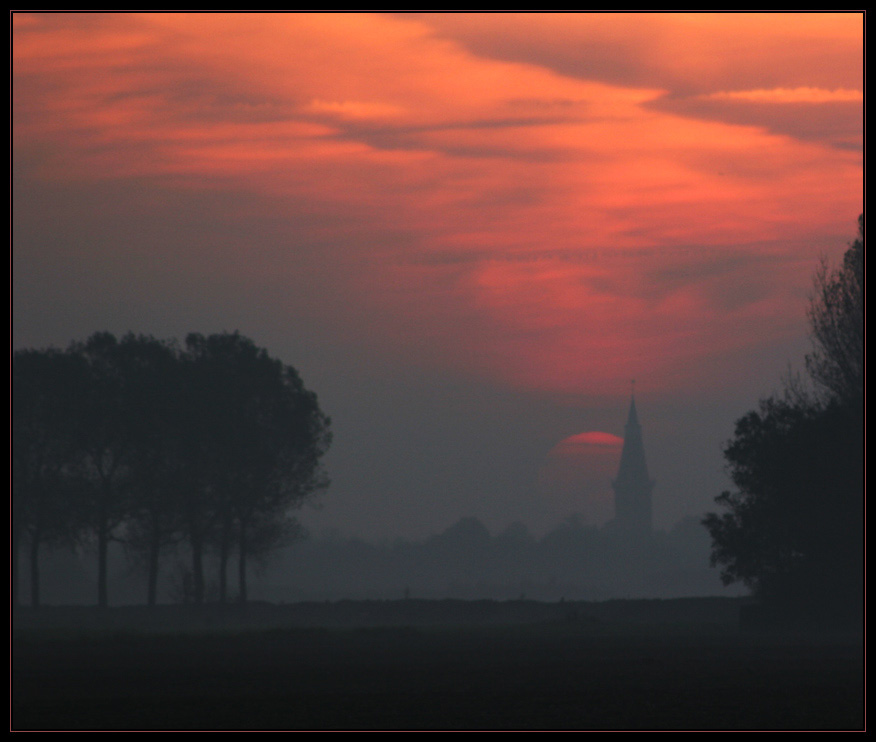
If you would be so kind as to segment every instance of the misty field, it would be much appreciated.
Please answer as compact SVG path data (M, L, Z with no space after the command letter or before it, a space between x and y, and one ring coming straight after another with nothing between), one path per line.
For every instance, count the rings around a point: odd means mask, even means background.
M278 730L381 729L704 729L864 729L864 666L861 639L838 636L742 634L735 625L716 618L720 602L633 601L612 606L527 603L401 601L393 603L345 603L263 608L241 613L168 607L164 612L46 609L39 618L25 612L15 615L12 649L12 729L274 729ZM679 620L678 604L688 613L688 620Z

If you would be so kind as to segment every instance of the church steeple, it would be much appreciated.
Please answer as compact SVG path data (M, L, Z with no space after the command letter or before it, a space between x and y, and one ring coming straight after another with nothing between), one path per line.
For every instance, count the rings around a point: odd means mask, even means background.
M643 536L652 533L652 490L655 482L650 479L647 468L641 429L638 419L634 394L631 394L631 401L624 434L624 441L617 478L612 482L615 498L615 523L618 529Z
M631 397L631 400L627 423L626 424L626 428L628 428L632 425L633 426L639 426L637 413L636 411L634 393Z

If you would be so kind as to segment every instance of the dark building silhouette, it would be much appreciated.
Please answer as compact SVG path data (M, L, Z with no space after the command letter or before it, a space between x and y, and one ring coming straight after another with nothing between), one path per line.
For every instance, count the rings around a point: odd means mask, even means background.
M614 491L615 513L614 528L631 537L649 537L652 531L652 490L655 482L651 480L648 473L641 431L633 394L625 427L623 447L618 473L612 485Z

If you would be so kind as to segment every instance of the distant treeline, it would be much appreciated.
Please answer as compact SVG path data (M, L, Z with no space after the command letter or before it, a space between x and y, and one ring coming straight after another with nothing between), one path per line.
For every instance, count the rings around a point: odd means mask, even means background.
M632 541L610 524L600 528L586 523L581 517L572 514L541 537L533 534L523 523L515 522L493 535L478 518L464 517L441 532L420 540L396 539L376 543L332 533L320 534L275 553L270 570L258 579L258 596L268 600L381 599L420 598L574 600L601 600L618 597L674 597L698 595L739 594L739 590L723 589L717 571L709 568L709 538L698 517L685 517L667 532L657 531L649 538Z
M172 545L184 544L191 563L189 593L195 603L205 599L204 557L208 552L218 556L218 600L226 601L230 557L237 555L239 600L247 597L247 559L286 543L299 527L290 510L329 485L320 461L331 442L330 421L319 408L317 396L305 388L297 372L237 333L189 334L183 344L130 333L120 339L104 331L63 349L18 350L12 358L12 602L19 603L19 557L27 548L30 570L30 600L37 607L40 597L40 547L90 545L98 553L97 604L108 605L107 563L110 542L119 541L143 555L148 566L147 603L155 604L161 552Z
M305 601L430 599L567 601L621 598L667 598L748 593L743 587L724 588L717 570L709 567L710 538L697 516L687 516L666 531L655 531L650 538L632 541L610 523L600 527L588 523L580 516L571 514L541 536L533 533L519 521L493 533L477 517L464 517L437 533L418 539L396 538L373 541L331 530L306 535L250 561L249 600L285 603ZM46 549L41 561L43 574L43 603L51 605L80 605L92 603L96 578L93 554L59 548ZM148 573L147 554L121 543L112 544L109 557L109 586L115 605L143 604ZM193 603L190 545L182 539L162 549L158 603ZM219 601L219 555L214 547L204 555L205 604ZM236 586L229 586L227 600L237 599ZM21 598L26 601L28 592L25 584Z

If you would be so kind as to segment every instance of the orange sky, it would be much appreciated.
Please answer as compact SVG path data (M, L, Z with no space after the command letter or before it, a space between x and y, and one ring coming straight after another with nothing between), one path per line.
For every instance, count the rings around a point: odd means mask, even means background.
M863 14L37 14L13 13L12 18L13 335L15 345L63 344L99 329L143 331L163 337L236 328L295 364L303 347L366 369L369 360L562 399L624 398L634 377L643 395L756 398L773 390L790 354L805 352L807 294L819 255L837 259L854 236L857 215L863 210Z
M670 384L706 354L722 358L797 331L812 260L832 237L849 235L862 205L862 15L417 15L13 15L14 145L34 179L66 183L147 178L165 190L220 190L255 198L265 216L289 219L289 254L263 270L295 272L295 240L339 241L340 289L372 316L375 341L391 350L433 336L423 362L447 363L507 384L576 392L653 369L655 388ZM317 209L327 217L316 233L296 228L298 212ZM446 323L453 323L452 347L440 336ZM229 272L248 260L244 247Z

